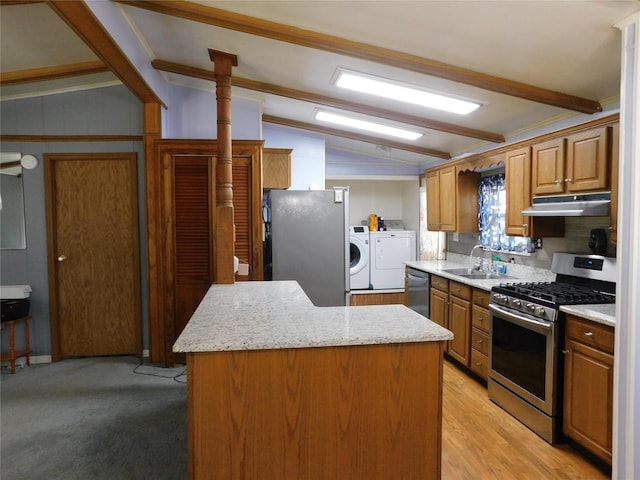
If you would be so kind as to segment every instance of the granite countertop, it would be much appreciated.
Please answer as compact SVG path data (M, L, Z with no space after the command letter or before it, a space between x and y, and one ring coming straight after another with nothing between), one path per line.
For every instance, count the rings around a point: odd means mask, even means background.
M503 283L526 282L547 282L555 280L556 275L549 270L508 263L500 262L500 265L506 265L507 271L506 276L496 279L471 279L447 272L445 270L460 268L470 268L472 265L468 256L461 255L449 254L451 260L419 261L409 261L405 262L406 265L426 272L434 274L481 289L488 291L494 286Z
M296 281L270 281L266 282L241 282L226 285L218 284L212 285L173 347L173 352L196 352L342 346L452 340L452 333L403 305L359 306L355 307L315 307Z
M471 259L466 255L449 254L450 260L432 261L409 261L404 263L409 266L433 274L437 275L484 290L490 291L493 286L503 283L530 282L549 282L555 280L556 275L549 270L514 264L507 263L507 276L499 279L470 279L446 272L445 270L457 268L469 268ZM560 311L573 314L595 322L615 327L616 321L615 316L616 304L599 304L595 305L573 305L560 307Z
M595 305L568 305L560 307L560 311L578 316L595 322L614 327L616 326L616 304L597 304Z

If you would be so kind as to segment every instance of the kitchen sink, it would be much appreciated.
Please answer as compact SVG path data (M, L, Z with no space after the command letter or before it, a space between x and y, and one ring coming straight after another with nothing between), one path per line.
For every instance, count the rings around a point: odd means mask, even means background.
M465 278L474 279L504 279L515 278L501 273L494 273L486 272L475 270L471 268L458 268L454 269L445 269L441 271L451 274L460 276Z

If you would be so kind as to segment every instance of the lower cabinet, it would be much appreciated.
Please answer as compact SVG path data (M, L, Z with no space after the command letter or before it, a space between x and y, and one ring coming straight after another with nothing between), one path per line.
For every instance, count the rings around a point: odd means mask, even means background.
M488 377L489 360L488 359L489 335L489 327L490 323L488 306L490 299L490 292L478 289L473 290L471 342L471 358L470 369L486 381Z
M449 280L437 276L431 275L430 302L429 304L430 312L429 316L432 321L449 330ZM444 351L449 352L451 341L446 341Z
M470 363L470 345L471 323L471 301L472 287L453 281L450 281L449 300L449 330L453 333L454 337L450 344L448 354L465 366L469 367Z
M613 374L614 328L571 315L567 316L564 398L564 411L563 430L566 435L603 460L611 464L612 456Z
M350 294L350 306L380 305L402 304L404 301L404 292L384 292L382 293Z

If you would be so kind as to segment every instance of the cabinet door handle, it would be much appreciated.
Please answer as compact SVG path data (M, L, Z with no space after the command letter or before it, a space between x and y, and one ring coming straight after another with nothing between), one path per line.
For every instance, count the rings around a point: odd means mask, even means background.
M564 181L567 182L567 183L572 181L572 178L565 178Z
M475 343L482 344L483 342L483 340L477 340L477 342Z
M570 350L566 349L567 350L562 350L562 353L565 354L565 355L570 353Z
M556 184L560 184L561 182L561 180L557 179L555 181Z
M583 334L587 337L593 337L594 333L593 335L593 332L586 332Z
M482 366L482 363L481 362L477 362L476 365L477 366Z

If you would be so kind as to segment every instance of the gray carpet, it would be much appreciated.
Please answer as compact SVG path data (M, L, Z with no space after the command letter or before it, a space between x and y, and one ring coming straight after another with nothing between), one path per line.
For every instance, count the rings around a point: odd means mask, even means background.
M81 479L164 479L179 480L187 477L186 404L186 384L186 375L178 376L184 369L165 369L147 365L138 366L139 360L133 357L104 357L89 359L73 359L49 364L20 368L14 376L3 370L1 378L0 407L1 425L0 476L3 480L24 479L70 480ZM141 373L154 374L164 377L136 374L134 369Z

